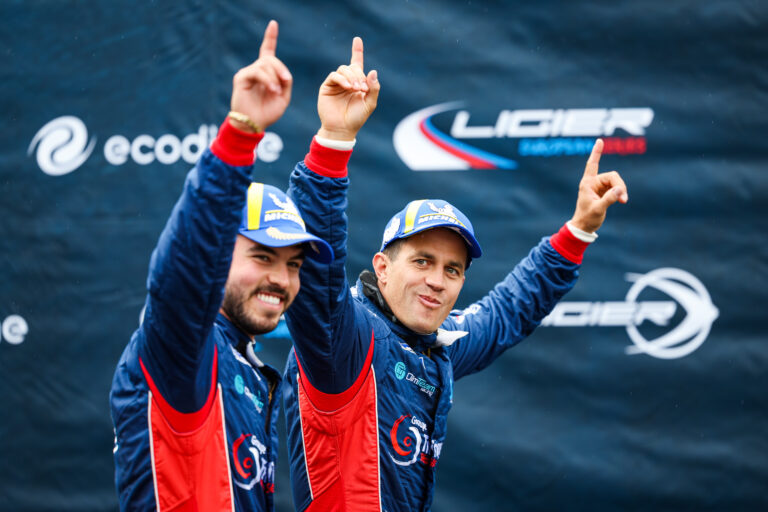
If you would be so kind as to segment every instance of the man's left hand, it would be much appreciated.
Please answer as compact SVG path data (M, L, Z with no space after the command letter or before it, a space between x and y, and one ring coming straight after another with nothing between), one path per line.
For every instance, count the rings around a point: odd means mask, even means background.
M623 204L628 202L628 195L626 186L618 172L614 171L598 174L599 162L604 145L603 139L598 139L593 147L580 183L577 201L576 210L570 222L575 227L589 233L594 233L600 228L604 221L608 207L618 201Z

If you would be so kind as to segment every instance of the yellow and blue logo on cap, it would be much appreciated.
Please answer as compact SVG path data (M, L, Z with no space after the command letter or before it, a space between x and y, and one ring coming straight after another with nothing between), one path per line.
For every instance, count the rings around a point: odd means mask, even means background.
M384 232L381 249L382 251L394 240L405 238L422 231L438 227L446 227L454 230L463 238L467 245L470 258L479 258L482 254L481 248L474 235L473 228L469 220L463 213L446 201L434 199L424 199L410 202L406 207L391 218Z
M269 247L281 247L303 243L307 243L312 248L306 255L322 263L329 263L333 261L333 253L331 247L323 240L307 232L305 224L297 208L291 199L279 189L270 185L259 183L252 183L247 192L247 198L242 217L239 233L244 236L256 242Z

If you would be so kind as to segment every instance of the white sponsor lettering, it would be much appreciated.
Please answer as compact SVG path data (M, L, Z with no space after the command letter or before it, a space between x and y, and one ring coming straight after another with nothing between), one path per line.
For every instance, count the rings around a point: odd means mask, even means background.
M257 158L263 162L270 163L276 161L279 157L284 145L280 136L272 132L265 132L264 138L262 139L257 148Z
M435 215L426 215L419 217L417 223L420 224L427 222L440 221L445 221L449 222L453 224L457 224L462 225L460 221L454 217L450 217L445 215L433 214Z
M413 424L418 426L424 431L426 431L427 428L425 423L414 416L411 421L412 423Z
M140 134L131 141L123 135L113 135L106 142L104 146L104 157L111 164L117 166L127 163L129 158L139 165L148 165L156 161L165 165L172 165L182 159L190 165L196 162L204 150L212 142L216 135L218 128L214 125L201 125L197 132L188 134L181 140L173 134L163 134L156 139L152 136L147 134Z
M478 304L473 304L468 307L462 311L453 310L451 314L458 325L462 325L464 323L466 315L472 315L476 314L481 310L481 306Z
M113 165L122 165L127 162L130 153L131 145L129 140L123 136L119 135L116 135L109 138L106 142L104 148L104 154L107 161Z
M4 340L13 345L17 345L23 342L29 330L28 325L25 319L19 315L9 315L2 323L0 330L1 335L0 337L0 341Z
M418 387L423 392L431 397L434 393L436 389L434 385L429 384L426 380L420 377L417 377L410 372L408 372L406 376L405 380L412 383Z
M528 110L501 110L493 126L468 126L470 113L464 109L456 113L450 132L451 136L457 138L505 138L574 136L595 137L613 135L618 128L634 136L642 136L654 117L653 109L647 108L618 108L610 109L598 108L596 109L550 109Z
M605 326L615 326L640 325L647 320L659 326L666 326L675 313L677 308L676 303L672 301L647 301L645 302L566 302L559 304L545 320L542 325L554 325L562 327Z
M662 268L643 274L628 273L625 278L632 283L624 302L560 302L542 322L542 326L571 327L594 326L623 326L634 344L626 348L627 355L643 353L662 359L671 359L683 357L693 352L707 339L712 323L719 317L719 310L712 302L709 294L701 282L691 274L683 270L674 268ZM685 317L680 323L658 338L649 341L640 333L639 328L646 320L658 326L668 326L676 312L678 303L684 309ZM667 294L674 301L637 301L640 294L645 288L652 288Z
M172 165L182 160L188 164L193 165L217 135L217 125L208 125L202 124L197 131L181 138L173 134L162 134L156 138L148 134L139 134L131 140L124 135L116 134L107 138L103 148L103 156L110 165L121 166L131 161L140 165L149 165L156 162L165 165ZM51 176L60 176L71 172L83 165L93 152L97 139L93 136L89 141L87 127L79 118L72 116L62 116L51 121L41 128L33 138L28 149L28 155L32 155L34 150L38 165L42 171ZM257 148L258 159L264 162L273 162L278 159L283 148L283 142L280 136L268 131Z

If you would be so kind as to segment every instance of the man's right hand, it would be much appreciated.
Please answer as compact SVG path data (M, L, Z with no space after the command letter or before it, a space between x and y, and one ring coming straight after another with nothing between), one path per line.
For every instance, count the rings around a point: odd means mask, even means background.
M275 56L278 33L278 23L272 19L266 28L261 46L258 59L250 65L239 70L234 76L231 103L231 110L244 114L262 131L273 124L282 116L290 102L292 87L292 76L286 66ZM250 126L230 118L229 122L235 127L244 131L255 132Z
M330 73L320 88L318 99L318 112L321 122L321 127L317 135L329 139L347 141L354 140L358 132L376 107L380 86L375 69L369 72L367 76L364 72L363 61L363 43L361 38L355 36L353 40L350 64L341 66L334 72Z

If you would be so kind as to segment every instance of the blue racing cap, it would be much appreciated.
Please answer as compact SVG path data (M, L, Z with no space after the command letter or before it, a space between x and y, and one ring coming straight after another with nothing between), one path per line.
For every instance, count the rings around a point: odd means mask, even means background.
M470 258L479 258L482 254L481 248L474 235L472 224L464 214L444 200L424 199L410 202L406 207L391 218L384 232L381 248L381 252L392 242L396 240L406 238L420 232L433 228L442 227L454 230L462 237L467 245Z
M268 247L282 247L305 243L312 249L305 254L321 263L330 263L334 260L333 252L329 244L323 240L307 232L305 224L292 200L286 194L276 187L260 183L252 183L247 192L247 201L243 210L239 233L253 241Z

